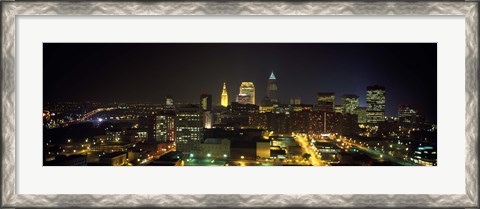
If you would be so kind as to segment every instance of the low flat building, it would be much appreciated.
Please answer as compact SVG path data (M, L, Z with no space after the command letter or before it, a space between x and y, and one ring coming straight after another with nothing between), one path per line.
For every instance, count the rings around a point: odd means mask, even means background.
M127 153L125 152L114 152L112 153L108 153L99 157L99 161L100 163L104 163L113 166L121 166L127 163Z
M274 146L270 147L270 154L271 158L281 159L285 159L287 157L286 150L285 150L278 146Z
M270 142L268 141L263 142L259 141L257 141L256 144L256 150L257 158L270 158Z
M172 151L173 152L169 152L161 156L157 159L149 163L148 166L182 166L184 165L183 156L182 152Z
M229 140L225 138L207 138L204 142L200 144L200 151L197 157L198 158L204 158L221 159L225 159L230 158L230 140Z
M61 155L55 157L55 160L50 161L46 161L44 165L47 166L87 166L87 155Z
M279 146L283 148L286 148L291 146L295 146L297 145L293 137L287 137L275 136L271 136L270 138L271 142L271 146Z

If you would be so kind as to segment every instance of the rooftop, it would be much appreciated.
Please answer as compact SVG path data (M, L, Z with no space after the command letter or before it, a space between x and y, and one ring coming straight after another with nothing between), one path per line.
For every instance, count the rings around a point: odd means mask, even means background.
M113 153L108 153L101 156L100 158L112 158L122 155L127 154L124 152L111 152Z

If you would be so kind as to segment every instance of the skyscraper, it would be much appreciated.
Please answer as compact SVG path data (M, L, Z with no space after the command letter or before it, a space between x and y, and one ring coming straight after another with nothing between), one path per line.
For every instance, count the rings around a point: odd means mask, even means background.
M198 151L199 146L200 142L203 137L203 111L201 107L197 105L184 105L177 108L177 112L175 120L176 132L176 150L181 152L185 154L192 154Z
M255 104L255 88L253 82L242 82L240 86L240 90L239 95L241 94L245 94L250 96L250 103L248 104Z
M359 107L359 96L355 95L347 94L341 97L341 105L343 113L354 114L355 114L355 110Z
M276 77L275 76L273 72L273 70L268 80L267 89L267 96L270 98L271 102L276 103L278 102L277 93Z
M200 95L200 102L201 106L204 111L210 111L212 108L212 95L208 94L204 94L206 93Z
M367 123L371 123L375 124L379 122L383 122L385 119L385 106L386 102L385 95L386 91L384 86L381 86L376 85L372 86L368 86L367 88L366 103L367 104L366 115Z
M226 83L224 81L223 86L223 88L221 96L221 106L226 107L228 106L228 95L226 87Z
M334 112L335 97L335 93L329 92L321 92L317 94L317 109L318 111L327 112Z

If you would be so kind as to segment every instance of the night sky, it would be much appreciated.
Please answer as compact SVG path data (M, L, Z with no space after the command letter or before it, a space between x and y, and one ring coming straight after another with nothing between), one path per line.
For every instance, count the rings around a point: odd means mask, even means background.
M397 105L406 104L418 109L432 122L436 122L437 102L437 43L358 44L344 43L242 43L231 44L219 43L156 43L130 44L120 43L110 44L96 43L86 44L44 43L43 48L43 82L44 102L65 101L134 102L143 102L162 103L166 95L172 95L177 102L199 102L199 95L203 93L212 93L214 104L219 104L223 82L227 82L227 87L230 102L234 101L242 81L252 81L256 89L256 99L258 105L266 93L267 80L272 70L277 79L279 102L288 103L290 98L300 96L303 104L315 104L317 92L335 92L338 105L342 94L356 94L360 96L360 106L365 106L366 86L376 84L386 86L386 113L390 116L397 116Z

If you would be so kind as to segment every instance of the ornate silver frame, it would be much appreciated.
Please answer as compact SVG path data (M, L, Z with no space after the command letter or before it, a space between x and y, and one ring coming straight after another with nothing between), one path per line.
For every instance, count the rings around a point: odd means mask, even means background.
M1 207L132 207L136 206L175 207L216 207L221 206L254 207L290 207L294 206L315 207L478 207L478 85L478 3L472 2L358 2L238 2L76 2L2 2L2 53L1 94L2 152L1 156L2 170ZM191 195L186 194L176 195L70 195L63 194L53 195L18 195L15 191L15 24L17 15L193 15L201 15L460 15L465 16L466 40L465 52L466 80L466 135L466 161L465 170L466 192L462 195L297 195L227 195L213 194Z

